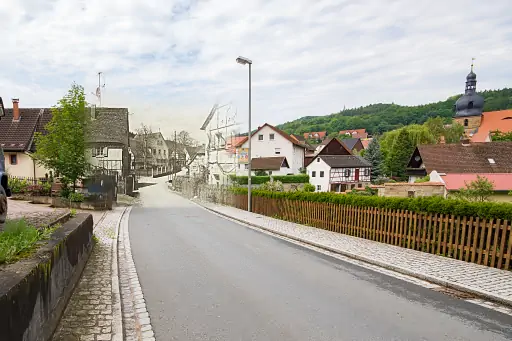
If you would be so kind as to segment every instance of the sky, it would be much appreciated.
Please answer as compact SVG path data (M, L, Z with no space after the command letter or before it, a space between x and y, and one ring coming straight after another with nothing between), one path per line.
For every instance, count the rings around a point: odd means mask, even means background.
M214 104L225 105L236 118L241 131L247 130L248 114L248 67L235 63L239 55L252 59L252 128L266 123L278 124L304 116L329 114L347 108L376 103L421 104L445 99L464 90L464 81L474 57L479 89L495 89L512 86L512 1L450 0L244 0L1 0L0 5L0 93L7 107L12 106L10 99L20 98L20 107L48 107L56 104L73 82L84 85L89 103L99 104L93 93L98 85L98 72L103 72L102 106L129 107L131 131L144 123L170 137L174 131L187 130L200 141L205 135L199 129Z

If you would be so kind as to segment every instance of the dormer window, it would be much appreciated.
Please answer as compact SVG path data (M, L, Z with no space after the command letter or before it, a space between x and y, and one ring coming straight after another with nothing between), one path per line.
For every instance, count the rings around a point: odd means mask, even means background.
M474 105L474 102L472 101L471 100L468 104L468 109L473 109Z
M496 164L495 160L491 158L488 158L488 162L492 165Z

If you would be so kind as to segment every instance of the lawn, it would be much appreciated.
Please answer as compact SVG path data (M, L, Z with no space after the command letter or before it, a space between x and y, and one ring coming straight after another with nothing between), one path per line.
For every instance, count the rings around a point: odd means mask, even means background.
M0 233L0 264L13 262L30 254L35 249L38 242L49 238L51 234L58 226L53 226L49 228L38 229L26 222L25 219L15 219L13 220L7 220L4 231Z

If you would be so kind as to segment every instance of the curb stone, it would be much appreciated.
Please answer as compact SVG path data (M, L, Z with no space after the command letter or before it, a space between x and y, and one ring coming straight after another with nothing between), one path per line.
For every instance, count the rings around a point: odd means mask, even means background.
M319 248L328 251L371 264L403 274L417 278L446 287L473 294L485 299L512 307L512 299L482 290L477 289L458 283L448 281L444 279L418 272L405 268L376 260L353 253L333 248L284 233L273 230L226 214L204 205L201 202L188 199L199 206L207 210L224 217L243 223L268 232Z

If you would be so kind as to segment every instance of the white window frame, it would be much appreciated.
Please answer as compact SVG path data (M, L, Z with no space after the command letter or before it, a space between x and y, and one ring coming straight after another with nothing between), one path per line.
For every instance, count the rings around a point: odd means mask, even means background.
M319 173L319 177L323 178L324 176L324 171L320 171Z
M316 185L317 189L316 187L317 191L321 191L321 185L317 185L317 187Z
M275 138L275 134L274 133L270 133L269 136L269 140L273 141Z
M311 176L312 177L316 177L316 171L312 171Z
M263 141L264 139L263 134L259 134L258 137L258 141Z

